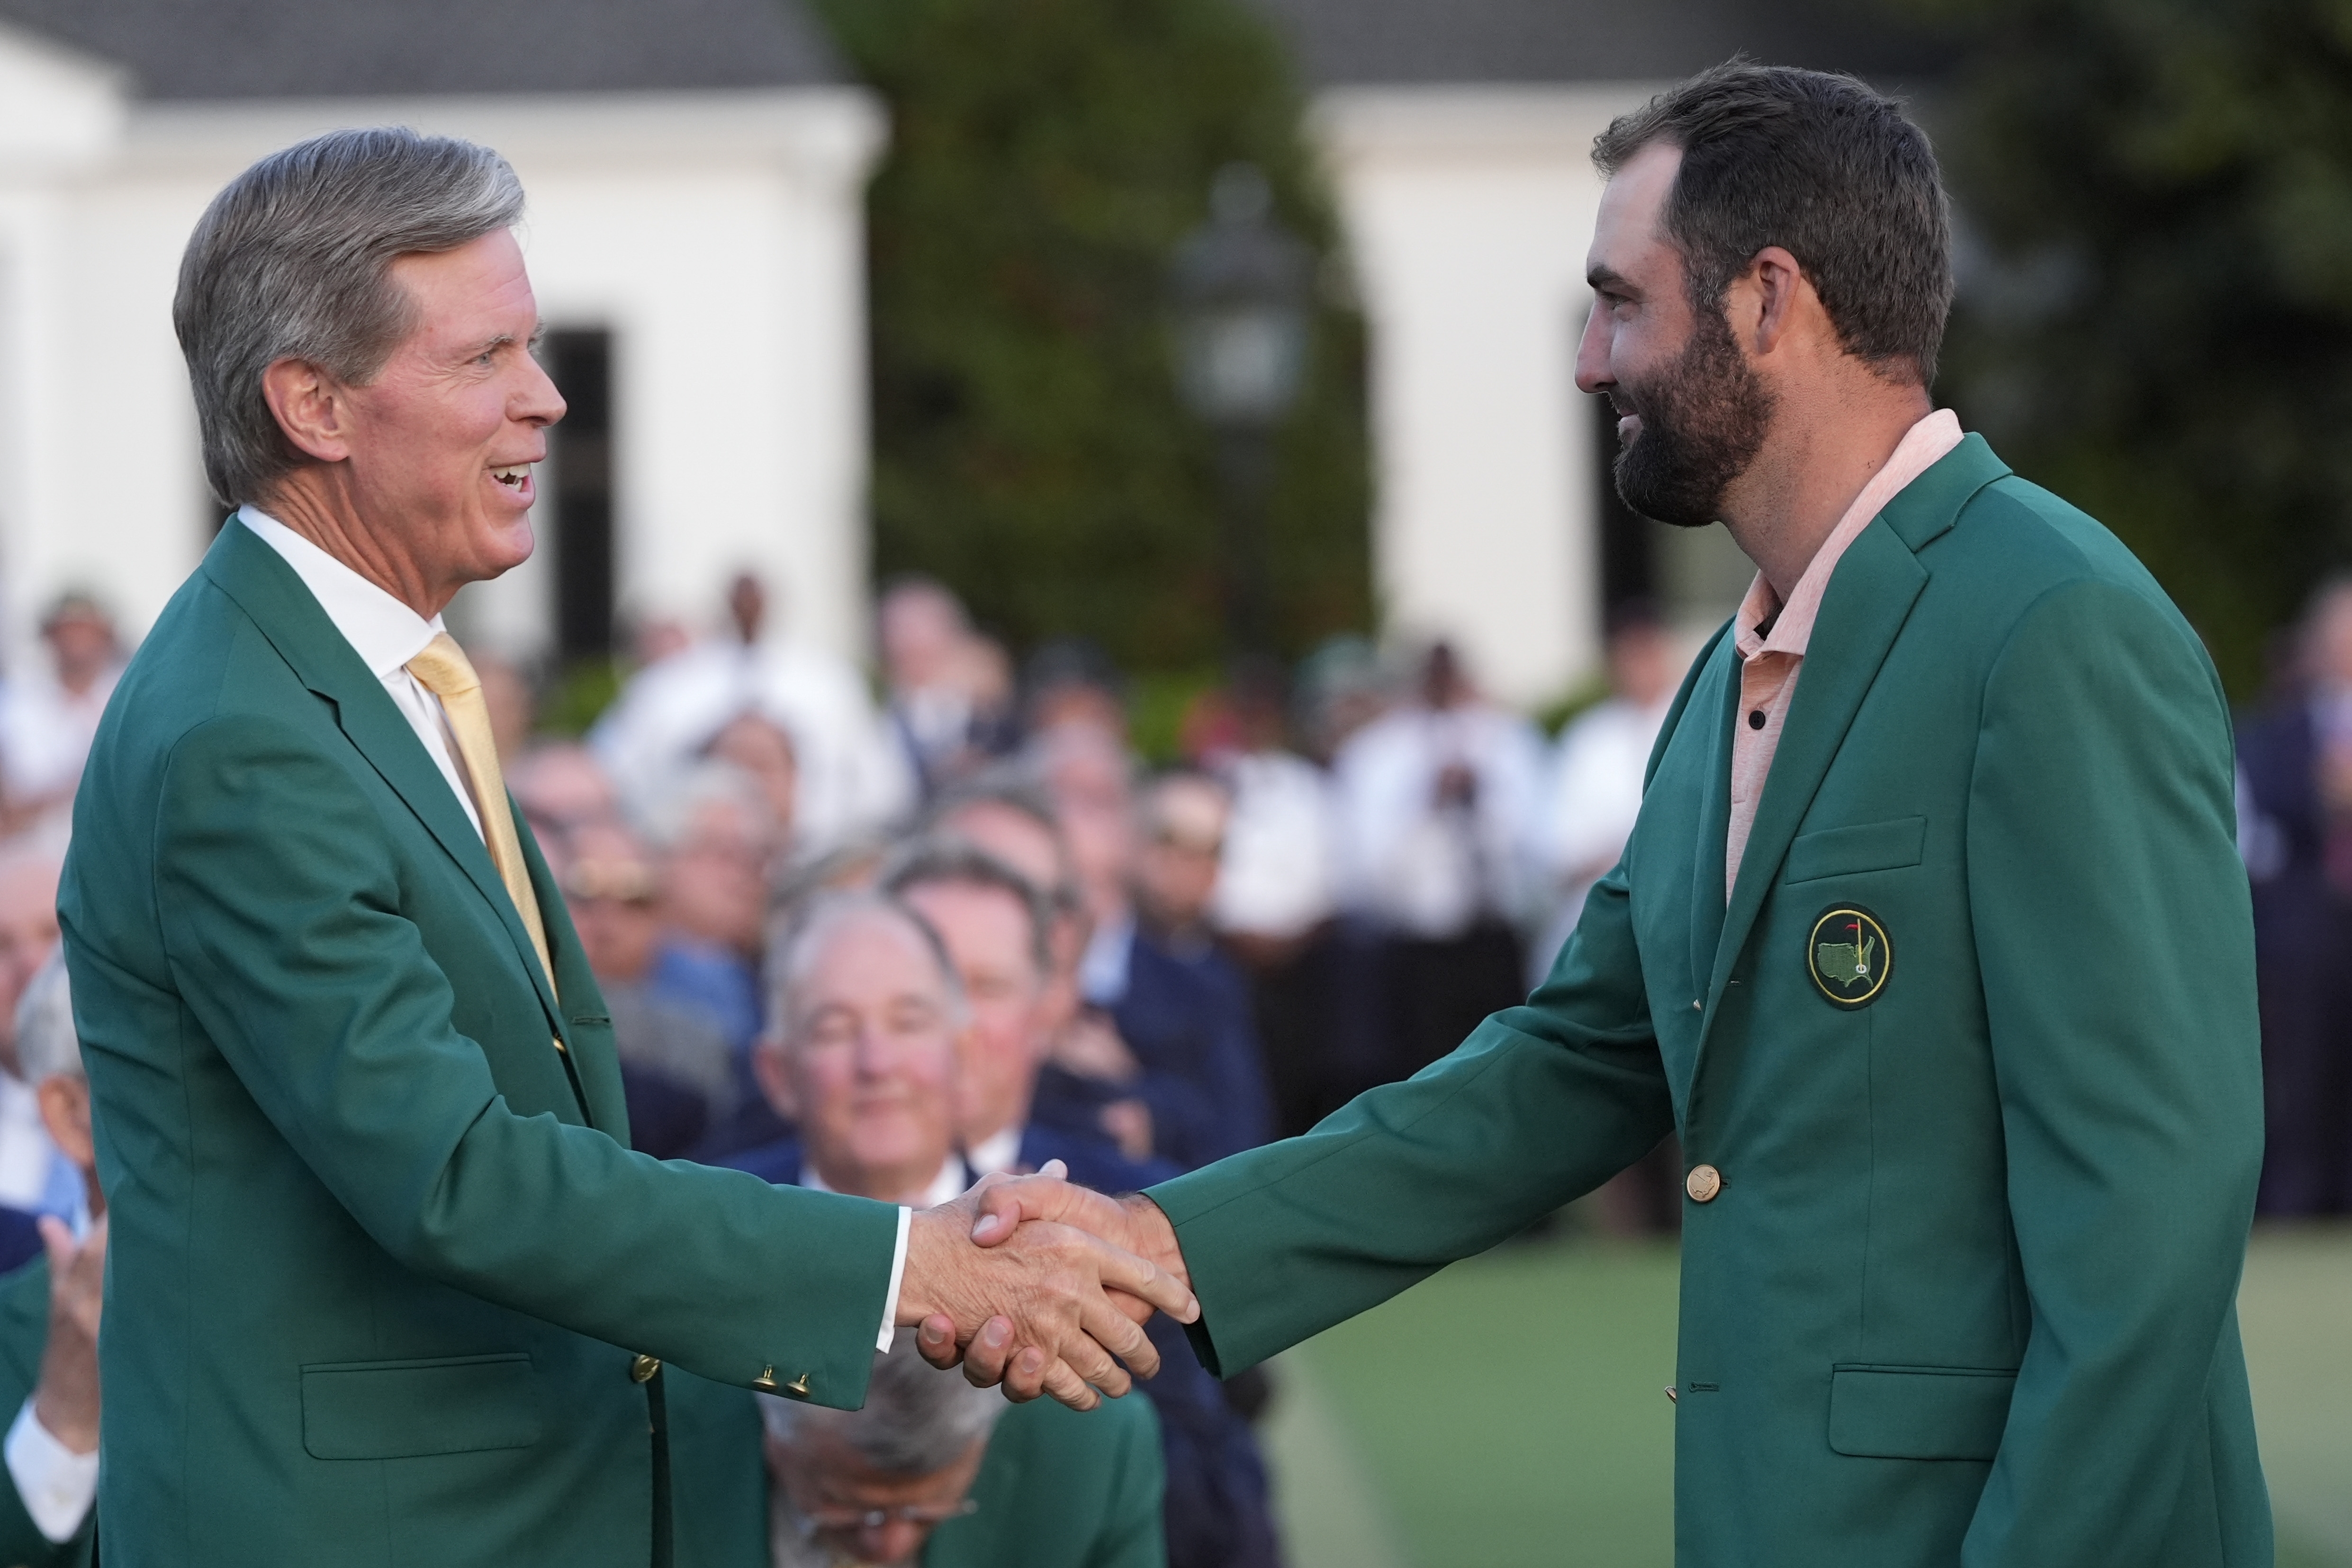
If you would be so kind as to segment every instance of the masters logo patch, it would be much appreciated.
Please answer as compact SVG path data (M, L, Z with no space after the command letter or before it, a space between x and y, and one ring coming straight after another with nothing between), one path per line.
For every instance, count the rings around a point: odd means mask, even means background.
M1807 946L1807 968L1819 991L1833 1005L1847 1009L1863 1007L1877 998L1891 971L1892 947L1884 925L1868 910L1853 905L1837 905L1824 911L1814 922Z

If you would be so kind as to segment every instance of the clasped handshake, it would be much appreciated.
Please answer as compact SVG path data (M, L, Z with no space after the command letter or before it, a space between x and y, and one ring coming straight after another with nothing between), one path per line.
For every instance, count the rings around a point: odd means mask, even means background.
M1043 1393L1081 1411L1129 1390L1132 1374L1150 1377L1159 1370L1159 1355L1142 1328L1156 1310L1187 1324L1200 1316L1172 1227L1155 1204L1140 1195L1118 1200L1069 1184L1056 1160L1036 1175L987 1178L953 1202L913 1215L896 1321L918 1327L918 1346L925 1358L942 1369L961 1363L975 1385L1002 1385L1008 1398L1024 1402Z

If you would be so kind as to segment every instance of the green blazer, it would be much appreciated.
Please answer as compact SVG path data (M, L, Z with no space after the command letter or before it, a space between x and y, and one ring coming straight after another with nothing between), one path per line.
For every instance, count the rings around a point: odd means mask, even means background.
M772 1372L831 1405L862 1401L895 1243L894 1209L631 1152L611 1026L560 896L517 815L554 960L551 990L478 836L412 730L288 564L241 524L230 522L132 660L100 726L79 794L59 904L110 1213L100 1521L109 1567L304 1564L642 1564L667 1560L666 1484L633 1357L641 1352L739 1385Z
M936 1531L920 1557L924 1568L1165 1568L1162 1510L1164 1468L1158 1416L1150 1401L1138 1394L1106 1403L1084 1415L1045 1399L1010 1407L1001 1415L971 1494L979 1510ZM677 1568L766 1568L770 1561L767 1475L756 1398L737 1388L688 1376L670 1378L670 1433L677 1483Z
M50 1269L43 1257L0 1279L0 1432L4 1432L37 1384L49 1326ZM61 1543L49 1542L33 1522L13 1482L0 1472L0 1564L7 1568L83 1568L92 1562L96 1515L94 1509L73 1537Z
M1701 655L1664 729L1634 836L1544 985L1412 1080L1372 1090L1304 1137L1240 1156L1152 1190L1175 1224L1206 1316L1195 1342L1217 1371L1235 1372L1500 1240L1678 1132L1687 1164L1720 1174L1712 1202L1685 1201L1675 1412L1678 1562L1702 1567L2252 1568L2271 1563L2271 1529L2233 1308L2261 1150L2261 1103L2248 884L2233 849L2231 737L2222 691L2195 635L2138 563L2100 525L2007 470L1973 436L1893 500L1843 555L1829 587L1728 903L1723 876L1738 661L1725 632Z

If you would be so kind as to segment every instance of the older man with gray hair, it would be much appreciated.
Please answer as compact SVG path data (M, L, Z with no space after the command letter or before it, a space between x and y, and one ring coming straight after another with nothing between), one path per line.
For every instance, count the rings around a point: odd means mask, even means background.
M780 1568L850 1563L936 1568L1164 1568L1162 1430L1150 1402L1129 1399L1084 1416L1044 1399L1006 1412L1000 1398L924 1363L909 1333L877 1360L864 1408L851 1415L761 1394L767 1467L759 1466L752 1395L704 1380L678 1375L671 1391L680 1561L684 1568L741 1568L764 1537ZM887 1201L922 1202L925 1187L951 1194L964 1184L953 1115L959 1039L971 1019L946 948L921 913L871 891L819 895L776 944L768 976L772 1019L762 1052L762 1083L784 1095L804 1138L738 1158L770 1179Z
M16 1059L50 1137L80 1180L70 1218L46 1216L39 1221L46 1255L0 1279L0 1411L16 1410L0 1451L11 1485L0 1490L0 1562L33 1568L72 1568L93 1561L100 1410L97 1345L107 1244L104 1198L94 1177L89 1102L63 956L54 952L26 986L14 1016Z
M184 258L173 317L190 371L209 481L234 516L148 636L109 705L79 795L60 909L112 1209L99 1522L114 1568L335 1563L660 1567L673 1558L664 1362L738 1387L852 1407L894 1325L926 1322L926 1349L950 1359L991 1321L1063 1400L1089 1408L1158 1359L1112 1289L1192 1315L1190 1292L1141 1260L1064 1227L1029 1232L1003 1261L971 1244L970 1200L928 1209L786 1188L632 1152L608 1011L530 832L505 790L481 684L439 616L459 587L518 566L532 550L533 468L564 403L530 353L539 315L516 235L524 196L511 168L488 148L393 129L329 133L267 157L228 184L199 220Z
M1149 1406L1127 1401L1100 1418L1083 1417L1047 1401L1007 1409L1003 1401L921 1361L909 1333L877 1360L866 1406L849 1415L761 1397L770 1489L771 1561L774 1568L828 1568L844 1563L900 1568L1162 1568L1160 1449Z

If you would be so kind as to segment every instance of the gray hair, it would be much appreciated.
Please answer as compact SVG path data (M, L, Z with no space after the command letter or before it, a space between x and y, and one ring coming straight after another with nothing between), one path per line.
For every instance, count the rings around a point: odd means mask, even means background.
M1041 980L1053 974L1055 967L1049 939L1054 912L1045 897L1029 879L999 858L978 847L950 834L914 840L895 851L883 868L880 882L886 892L902 900L913 889L925 886L955 885L996 889L1016 900L1029 926L1029 954Z
M183 258L172 314L197 405L206 479L223 505L263 500L278 481L305 461L280 428L264 396L263 374L271 363L289 359L305 361L348 384L366 385L416 322L415 302L391 275L391 263L403 255L449 251L518 223L525 199L515 173L499 153L470 142L395 127L332 132L272 153L247 169L218 194L196 224Z
M803 904L780 939L772 943L765 974L771 1037L789 1043L793 1037L794 996L835 935L847 925L877 919L911 931L935 968L950 1020L960 1026L966 1016L966 1003L960 979L940 934L921 915L895 898L866 889L820 893Z
M702 759L670 775L658 794L643 804L635 817L646 839L666 854L681 848L691 839L704 807L721 804L741 812L762 840L772 839L776 826L767 801L757 781L742 769L724 761Z
M26 987L15 1013L16 1044L22 1081L36 1087L49 1078L62 1074L83 1079L85 1072L73 1012L62 942L57 946Z
M877 1352L865 1403L858 1411L842 1412L800 1404L770 1394L758 1395L767 1432L779 1443L792 1444L817 1426L835 1433L877 1469L890 1475L922 1476L943 1470L988 1436L1008 1403L993 1390L975 1387L958 1372L939 1370L919 1358L911 1331L899 1329L888 1352Z

